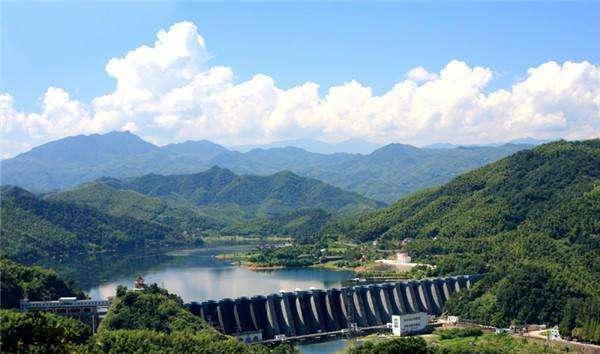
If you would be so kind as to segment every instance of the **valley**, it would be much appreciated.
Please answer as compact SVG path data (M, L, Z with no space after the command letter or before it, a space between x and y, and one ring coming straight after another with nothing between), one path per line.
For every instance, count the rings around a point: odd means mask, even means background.
M523 151L454 178L446 184L416 192L387 206L383 203L288 171L267 175L239 175L227 169L216 166L200 173L172 175L147 174L136 177L104 177L64 190L35 194L19 187L2 186L2 236L3 256L27 264L37 264L56 270L94 300L113 296L123 286L129 287L139 274L149 283L155 283L186 302L259 295L308 288L326 289L357 285L469 274L479 276L469 289L448 298L439 313L455 314L477 323L506 328L512 323L547 323L560 325L564 334L570 332L582 339L594 341L595 312L600 294L598 234L600 215L597 190L600 177L600 142L596 140L577 142L554 142ZM406 270L376 262L394 255L399 249L409 253L414 261L425 265ZM46 299L54 295L31 295Z
M66 1L0 1L0 354L600 354L600 5L600 1L297 1L210 1L156 0Z

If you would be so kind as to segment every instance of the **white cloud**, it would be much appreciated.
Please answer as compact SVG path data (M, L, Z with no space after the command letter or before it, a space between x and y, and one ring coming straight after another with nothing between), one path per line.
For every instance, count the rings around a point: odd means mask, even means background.
M328 88L324 96L320 96L318 84L311 82L287 89L278 88L273 78L259 73L246 82L236 82L233 70L227 67L206 65L211 56L195 25L189 22L181 22L159 32L153 46L141 46L122 57L110 59L106 67L107 73L117 81L115 90L86 104L74 100L62 89L50 87L44 95L40 113L17 112L14 108L12 97L7 94L0 95L0 124L3 154L11 155L49 140L80 133L104 132L112 130L130 130L159 144L188 139L210 139L227 144L254 143L307 136L330 140L359 136L383 143L397 141L419 144L440 141L459 143L474 143L505 140L526 136L542 138L561 137L576 139L600 136L600 66L585 62L546 63L528 70L527 75L508 89L486 92L486 88L493 79L492 69L472 66L454 59L437 73L432 73L419 66L406 73L406 79L397 83L392 89L379 96L373 95L372 89L354 80Z
M437 79L438 75L434 73L430 73L425 69L421 66L419 66L412 69L406 74L406 78L413 81L418 82L428 81Z

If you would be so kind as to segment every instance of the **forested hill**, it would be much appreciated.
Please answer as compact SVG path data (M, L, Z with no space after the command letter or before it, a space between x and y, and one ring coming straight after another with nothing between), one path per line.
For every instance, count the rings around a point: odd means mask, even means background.
M503 326L514 319L529 323L540 322L557 323L567 317L565 308L579 308L581 313L588 311L583 309L600 304L600 139L580 142L555 142L517 153L490 165L459 176L443 186L414 194L361 220L354 232L356 237L362 240L380 239L382 244L391 243L397 245L403 238L412 237L416 239L407 246L414 257L437 265L437 274L453 274L487 272L486 277L469 293L450 305L449 309L471 319Z
M529 230L543 232L556 238L567 238L569 242L598 246L598 231L600 227L600 217L597 202L600 179L600 139L580 142L559 142L546 144L534 149L522 151L499 161L460 176L441 187L417 193L398 201L390 207L362 220L356 232L361 239L418 237L428 238L439 237L480 237L525 227Z
M221 168L215 166L204 172L185 175L157 175L153 174L125 180L105 179L100 181L116 189L136 191L147 196L156 197L175 203L184 203L197 207L222 206L234 206L242 208L244 213L260 215L281 215L301 209L320 209L332 212L351 213L374 209L384 206L384 204L310 178L301 177L293 173L286 171L267 176L247 175L237 175L229 170Z
M127 250L170 245L188 245L202 241L198 237L194 237L166 224L127 216L114 216L94 208L57 200L45 200L27 191L17 187L1 187L1 234L0 245L4 256L24 262L34 262L44 258L59 258L90 252L99 252L111 250Z
M402 196L420 189L444 183L461 173L494 161L531 146L526 144L508 144L499 146L459 147L443 149L429 149L400 144L389 144L368 154L335 153L331 154L313 153L300 148L287 146L264 149L254 149L244 153L234 151L205 140L158 146L151 144L128 132L113 132L105 134L83 135L65 138L42 145L13 158L2 160L0 171L2 184L17 185L34 192L44 192L70 188L102 177L127 178L151 174L189 174L204 171L215 165L232 170L235 174L251 174L268 175L284 170L289 170L303 177L315 178L338 187L359 193L370 198L391 202Z

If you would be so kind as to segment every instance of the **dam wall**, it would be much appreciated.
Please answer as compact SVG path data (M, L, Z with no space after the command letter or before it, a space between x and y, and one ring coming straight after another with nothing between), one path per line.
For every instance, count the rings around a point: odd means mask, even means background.
M304 336L313 334L339 331L350 327L363 328L382 326L389 322L392 315L396 315L425 312L431 315L441 315L444 304L451 295L469 288L482 275L464 275L460 276L377 284L373 284L323 290L318 289L278 293L269 295L205 301L186 304L193 314L199 316L225 334L234 335L242 333L261 332L263 340L272 339L279 335L290 337Z

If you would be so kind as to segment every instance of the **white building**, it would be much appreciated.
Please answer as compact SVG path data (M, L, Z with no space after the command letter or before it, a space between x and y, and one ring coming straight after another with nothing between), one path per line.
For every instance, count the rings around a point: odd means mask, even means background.
M549 332L549 336L548 334L550 340L561 340L561 336L560 335L558 326L554 326Z
M423 331L427 326L428 323L427 318L427 314L423 312L413 313L415 314L393 315L392 317L392 321L391 325L393 334L399 336L411 333Z
M448 315L447 318L448 323L454 325L458 324L459 320L459 317L457 316Z
M401 264L407 264L411 263L411 257L407 255L409 254L406 252L397 252L396 255L396 261Z

